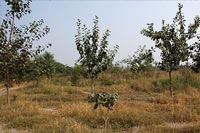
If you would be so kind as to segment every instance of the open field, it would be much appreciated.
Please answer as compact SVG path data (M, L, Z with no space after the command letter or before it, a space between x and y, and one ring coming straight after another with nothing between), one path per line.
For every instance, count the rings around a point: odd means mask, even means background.
M34 86L34 83L28 83L29 86L11 91L11 107L5 107L5 95L0 97L0 121L3 125L2 130L10 129L23 132L53 132L57 133L66 132L70 133L75 132L100 132L134 132L157 133L164 132L168 133L177 132L200 132L200 75L186 70L180 70L177 72L173 73L173 79L175 94L174 99L171 99L168 88L168 77L167 73L155 70L154 72L141 73L135 76L128 72L121 72L111 71L102 73L99 77L95 85L96 91L100 92L104 91L111 92L117 92L119 95L119 99L114 108L114 110L109 113L109 125L107 130L104 129L104 118L106 114L106 110L102 107L96 110L93 109L94 104L87 101L87 97L89 90L89 80L81 78L76 86L71 86L70 77L63 77L57 76L48 84L44 78L40 81L39 86Z

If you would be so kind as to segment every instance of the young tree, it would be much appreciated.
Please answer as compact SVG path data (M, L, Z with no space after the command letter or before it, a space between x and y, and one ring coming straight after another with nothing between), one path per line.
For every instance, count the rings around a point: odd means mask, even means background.
M43 75L47 75L46 76L48 79L48 81L52 81L51 80L56 70L55 63L56 65L56 60L55 62L53 54L49 53L50 52L46 52L42 55L38 56L37 55L34 61L35 65L34 65L35 67L33 68L36 73L35 74L39 76L39 77Z
M31 23L27 26L26 25L16 26L15 22L20 20L23 16L28 14L31 12L30 8L30 4L31 0L5 0L5 1L9 7L6 14L5 13L5 18L0 25L0 73L3 77L7 91L7 103L9 106L9 87L10 87L14 77L16 67L17 68L22 67L25 63L26 59L32 57L37 54L38 54L45 49L40 46L39 46L35 49L36 50L32 49L33 45L33 41L37 41L48 33L50 29L47 26L43 27L44 20L35 21Z
M42 55L43 61L43 71L46 76L47 76L49 82L50 81L51 81L52 78L55 73L55 69L56 71L55 66L56 60L55 62L53 54L49 53L50 52L46 52Z
M71 70L71 85L75 86L76 85L77 85L79 80L81 76L81 74L82 66L75 64L75 65Z
M60 74L64 76L65 76L69 73L70 69L71 68L59 62L55 62L54 67L55 65L55 72L56 74Z
M200 37L196 37L198 38L198 42L195 42L191 47L192 53L191 51L192 55L191 55L193 60L193 64L192 67L193 71L198 72L196 73L200 72Z
M85 76L91 79L91 94L95 93L94 92L94 81L98 76L99 73L106 70L111 65L118 48L118 46L115 47L114 50L109 50L108 47L109 44L107 39L110 35L110 31L108 30L107 29L103 35L101 40L99 40L99 36L98 17L96 16L93 22L94 24L92 31L92 33L89 29L88 30L84 24L82 28L81 26L81 22L82 21L78 20L77 25L78 29L77 30L77 35L75 36L77 49L80 55L80 57L78 60L78 61L81 65L83 67L84 73Z
M32 68L32 63L31 59L27 58L26 61L25 59L23 64L20 64L20 61L18 66L19 67L15 68L15 71L13 75L13 78L15 82L20 83L24 81L28 81L32 80L33 76L29 74L32 72L31 66Z
M147 50L145 45L143 46L139 46L139 47L135 53L134 52L133 56L127 59L123 60L123 62L125 62L133 73L138 73L142 71L146 71L150 69L152 66L153 60L154 62L152 50L148 49L150 50Z
M148 24L148 28L141 31L142 34L152 39L156 43L155 47L160 49L161 51L161 59L162 61L158 63L158 65L161 69L166 71L169 73L170 87L170 93L173 98L172 78L172 71L176 71L179 66L180 62L182 62L187 61L189 57L188 40L189 40L197 36L197 29L199 28L200 20L199 16L195 17L194 19L194 23L189 25L187 30L186 32L186 28L184 16L182 12L183 5L182 4L178 4L178 12L177 12L172 24L165 24L165 23L164 19L162 22L162 26L161 30L157 31L154 31L154 24L152 23Z

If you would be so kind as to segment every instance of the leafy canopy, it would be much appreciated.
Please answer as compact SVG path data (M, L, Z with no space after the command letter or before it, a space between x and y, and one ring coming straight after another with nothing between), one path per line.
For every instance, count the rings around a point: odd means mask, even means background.
M165 24L165 23L164 19L162 22L162 26L161 30L157 31L154 30L154 25L153 23L149 23L147 29L143 29L141 32L143 35L148 37L152 39L156 44L155 46L161 50L161 62L158 63L158 66L163 70L170 72L177 69L181 61L183 62L188 60L189 54L188 44L188 40L192 39L192 38L196 37L198 28L200 23L200 19L198 15L194 18L194 22L188 26L187 31L186 28L184 16L182 12L183 5L182 4L178 4L178 10L172 24Z
M192 69L196 72L200 72L200 37L196 37L198 38L198 41L194 43L191 47L192 52L193 54L191 56L193 60L193 62Z
M113 107L116 102L117 102L118 98L118 94L116 93L111 93L104 92L100 93L96 93L92 95L89 95L88 100L89 98L89 102L95 102L94 109L96 109L101 105L109 110L113 110Z
M47 26L43 26L44 21L42 19L38 21L31 22L27 27L27 25L23 25L17 26L15 22L20 20L23 16L28 14L31 12L30 7L31 0L5 0L5 1L10 8L8 9L4 19L2 21L0 25L0 74L2 74L4 78L7 83L12 79L16 68L21 68L23 69L25 63L29 58L34 56L38 54L45 49L43 48L45 47L37 46L35 50L34 48L33 50L33 42L38 40L46 35L50 30ZM49 45L47 47L51 45L49 43Z
M145 45L143 46L139 46L139 47L135 53L134 53L132 57L129 58L122 61L123 62L127 64L130 69L133 73L137 73L142 71L146 71L150 69L152 66L152 62L154 61L153 56L152 50L150 49L147 50Z
M114 50L109 50L108 47L109 43L108 42L108 38L110 35L110 31L108 30L107 29L103 35L101 40L99 40L99 30L98 23L99 21L97 15L93 21L94 25L91 32L87 27L86 29L86 25L81 26L81 22L80 19L78 20L77 25L78 29L77 30L77 35L75 36L77 49L80 55L80 57L78 60L79 63L83 66L84 74L85 76L90 78L93 79L97 78L98 74L101 72L106 70L111 65L118 48L118 46L115 47Z

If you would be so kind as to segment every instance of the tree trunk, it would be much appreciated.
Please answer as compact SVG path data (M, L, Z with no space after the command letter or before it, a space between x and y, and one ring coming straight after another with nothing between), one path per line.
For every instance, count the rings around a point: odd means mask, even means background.
M39 85L39 78L37 78L36 81L36 87L40 86Z
M107 132L108 126L109 114L110 110L108 109L107 109L106 117L104 118L105 126L105 132Z
M6 65L5 81L5 85L7 92L7 96L6 100L7 106L10 106L10 99L9 94L10 80L10 74L8 66L10 65ZM7 44L8 48L10 44L10 47L12 42L12 38L14 27L14 21L15 15L13 11L12 16L12 21L11 26L9 39ZM9 52L8 52L5 58L6 58L6 63L10 64L9 63L10 57L9 56Z
M91 94L95 93L94 92L94 80L95 79L91 78Z
M9 105L10 107L10 103L9 90L9 85L6 85L7 95L6 102L8 107Z
M169 76L170 88L170 94L172 98L174 97L172 84L172 74L171 76L172 72L172 71L169 72Z
M5 78L5 85L7 93L6 102L9 107L10 104L9 92L10 82L9 71L7 67L6 69Z

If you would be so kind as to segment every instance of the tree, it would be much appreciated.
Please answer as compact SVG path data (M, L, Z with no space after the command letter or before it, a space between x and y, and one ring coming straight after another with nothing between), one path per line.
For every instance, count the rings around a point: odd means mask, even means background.
M35 65L35 68L34 68L39 77L43 75L47 75L46 76L48 79L48 81L51 81L52 78L55 73L56 69L55 64L56 64L56 60L55 62L53 54L49 53L50 52L46 52L42 55L38 56L37 55L34 61Z
M30 81L32 80L34 76L30 74L32 73L32 65L33 64L31 59L27 58L23 65L19 65L18 68L15 68L15 71L13 75L13 78L15 82L20 83L26 81Z
M27 26L26 25L16 26L15 22L20 20L23 16L28 14L31 12L30 7L31 0L5 0L5 1L9 7L5 16L0 26L0 73L3 77L7 91L7 102L8 106L10 104L9 95L9 87L10 87L14 77L16 67L17 68L23 68L23 67L25 63L26 59L34 56L38 54L45 49L43 48L45 47L37 46L35 50L34 48L33 50L33 42L38 40L47 34L50 30L47 26L43 26L44 21L43 20L35 21L31 23Z
M200 20L199 16L194 17L194 23L190 24L186 32L186 28L184 16L182 12L183 5L182 4L178 4L178 10L172 24L165 24L165 23L164 19L162 22L162 26L161 30L157 31L154 31L154 24L152 23L148 24L148 28L147 29L143 29L141 32L143 35L148 37L155 41L155 47L160 49L161 51L161 62L158 63L158 67L159 66L161 70L167 71L169 73L170 91L171 96L173 97L172 78L172 71L176 71L179 66L180 62L182 62L187 61L189 57L188 40L189 40L196 37L197 35L197 29L199 28Z
M190 52L194 54L191 55L193 60L193 64L192 67L193 71L198 72L196 73L200 72L200 37L196 37L198 38L198 42L195 42L191 47L192 52Z
M118 48L118 46L115 47L114 50L109 50L108 47L109 44L107 39L110 35L110 31L107 29L103 35L101 40L99 42L99 35L98 18L97 15L93 21L94 25L92 31L92 33L89 29L88 30L84 24L82 28L81 26L81 22L78 18L77 27L78 27L77 31L77 35L75 37L75 41L77 48L78 51L80 55L80 57L78 60L78 61L83 68L85 76L91 79L91 93L92 95L95 91L94 90L94 81L98 76L99 73L106 70L110 66L111 66L113 60Z
M61 74L65 76L69 73L70 69L71 68L59 62L55 62L54 67L55 65L55 73L57 74Z
M133 73L137 73L142 71L146 71L150 69L152 66L152 62L154 61L153 56L152 50L148 49L150 50L147 50L145 45L143 46L139 46L139 47L135 53L134 52L133 56L127 59L123 60L123 62L125 62Z

